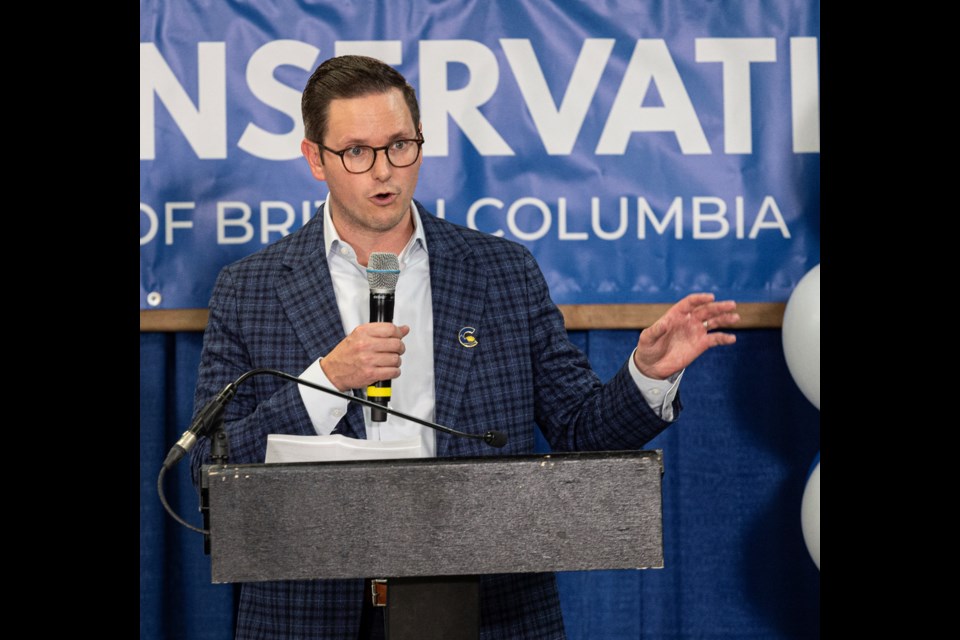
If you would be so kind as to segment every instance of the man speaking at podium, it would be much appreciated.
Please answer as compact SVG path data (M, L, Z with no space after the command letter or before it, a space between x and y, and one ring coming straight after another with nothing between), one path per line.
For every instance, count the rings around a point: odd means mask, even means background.
M501 451L475 440L456 438L392 416L385 422L371 422L370 410L312 389L262 375L240 389L224 415L233 464L264 461L268 433L328 435L385 440L419 438L426 456L520 455L533 453L535 425L556 451L639 449L676 419L680 410L678 387L682 370L708 348L735 342L732 335L711 330L733 326L739 319L734 302L715 302L711 294L693 294L680 301L640 336L637 347L610 382L602 385L583 354L568 341L563 319L531 254L523 246L438 219L414 200L424 143L415 91L395 69L370 57L346 56L326 60L311 76L302 96L305 137L300 148L315 178L328 184L329 197L303 229L222 270L212 295L195 400L199 408L244 372L259 367L279 369L358 396L377 381L392 381L391 408L462 431L481 434L495 428L509 439ZM238 611L237 638L354 638L382 635L382 624L372 624L362 580L244 583ZM553 574L484 575L481 581L481 638L564 638L564 628ZM374 251L398 255L400 274L396 287L395 322L369 322L367 264ZM195 482L202 464L208 463L209 444L204 438L191 454Z

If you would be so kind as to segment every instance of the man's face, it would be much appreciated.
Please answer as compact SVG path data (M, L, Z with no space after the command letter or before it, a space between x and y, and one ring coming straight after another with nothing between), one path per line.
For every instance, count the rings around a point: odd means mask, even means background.
M367 236L390 231L409 219L411 202L415 189L422 160L422 154L413 165L401 168L394 167L387 159L384 151L378 151L374 167L363 174L353 174L346 171L340 157L324 150L322 165L316 144L304 141L302 149L316 178L327 182L334 211L334 219L341 236L359 233ZM320 141L324 146L338 151L354 145L383 146L400 139L416 139L418 135L409 110L399 89L393 89L389 92L348 99L336 99L330 103L327 129L324 140Z

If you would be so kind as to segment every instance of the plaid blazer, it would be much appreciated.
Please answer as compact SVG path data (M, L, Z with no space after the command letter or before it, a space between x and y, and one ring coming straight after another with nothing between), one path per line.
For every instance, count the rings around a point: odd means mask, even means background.
M637 450L668 425L652 412L630 377L626 362L608 384L601 384L583 355L567 338L562 316L550 298L546 282L532 255L523 246L438 219L418 203L427 244L433 306L436 422L467 432L503 431L510 440L504 449L493 449L479 441L436 433L437 456L519 455L533 453L535 424L555 450ZM197 409L244 372L261 366L298 374L345 338L326 261L321 211L299 231L221 270L211 299L209 323L204 338L195 403ZM356 638L361 612L362 580L327 580L243 584L238 615L237 638ZM295 384L261 375L241 386L225 414L232 463L263 462L268 433L316 435ZM553 574L484 576L481 586L481 639L564 638L564 630ZM361 407L352 404L335 431L356 438L366 437ZM209 444L204 438L192 452L194 481L208 458ZM466 350L459 344L458 333L465 327L474 327L478 346Z

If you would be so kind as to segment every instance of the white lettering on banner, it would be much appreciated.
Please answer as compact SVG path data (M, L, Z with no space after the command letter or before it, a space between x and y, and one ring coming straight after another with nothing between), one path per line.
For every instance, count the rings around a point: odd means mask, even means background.
M724 237L729 234L729 223L726 217L727 205L721 198L693 198L694 239L712 239ZM758 236L760 229L778 229L786 240L791 237L789 230L776 202L771 196L766 196L762 202L750 230L749 239L754 239ZM737 196L734 201L735 238L744 239L744 201L742 196ZM717 228L713 231L705 231L703 227L705 222L713 222L717 224ZM711 205L716 208L711 213L703 210L704 205ZM772 216L773 220L767 221L768 214Z
M776 41L772 38L701 38L696 40L696 62L718 62L722 64L723 84L724 140L726 154L752 154L752 124L750 66L752 62L776 62Z
M615 43L614 39L585 39L559 109L555 105L541 67L529 39L501 39L500 42L544 146L549 155L569 155L572 151Z
M155 159L155 136L154 97L159 98L199 158L208 159L221 159L227 157L226 131L226 93L225 42L202 42L197 44L198 100L195 108L191 100L153 43L140 43L140 160Z
M602 228L600 220L600 199L594 196L591 200L591 227L595 235L601 239L606 240L616 240L622 237L626 231L628 220L628 201L627 197L620 197L620 214L618 227L615 231L609 232Z
M155 210L142 202L140 202L140 212L146 215L148 220L147 233L140 236L140 246L147 244L155 238L159 228L159 221Z
M741 239L744 237L744 220L743 197L738 195L735 199L735 230L736 238ZM790 236L788 231L786 237Z
M674 239L682 239L682 233L683 229L682 218L683 203L682 198L678 196L673 199L663 218L658 218L646 198L637 198L638 224L638 230L637 235L638 239L646 239L646 220L650 221L658 235L662 235L672 220L674 224Z
M466 225L472 229L478 229L476 222L476 215L481 207L491 206L502 210L504 203L498 199L490 197L486 197L475 201L468 209L466 216ZM493 235L499 237L505 236L502 228L487 232ZM445 211L445 204L443 200L438 200L438 209Z
M729 206L722 198L710 196L691 197L689 211L685 214L684 199L678 196L673 199L662 217L657 215L645 197L636 197L637 240L647 240L647 222L651 225L656 235L664 236L672 224L674 239L681 240L684 236L684 228L691 229L693 240L719 240L730 236ZM539 198L524 197L517 200L507 208L506 225L512 236L520 240L531 241L542 239L551 231L553 216L549 205ZM756 239L762 229L778 230L782 238L789 239L791 235L786 222L774 198L768 195L762 201L751 227L749 239ZM590 227L594 236L602 240L618 240L626 234L629 221L629 198L619 197L619 221L616 231L606 231L600 226L601 209L599 197L591 197ZM506 204L497 198L485 197L474 201L467 210L465 226L501 237L506 235L502 227L490 228L490 223L482 227L477 223L477 215L481 208L487 207L502 211ZM568 213L567 198L561 197L557 200L558 240L581 241L590 237L587 231L569 231L569 220L578 215ZM744 198L738 195L734 200L735 229L734 238L744 239ZM527 209L527 222L534 219L535 230L527 231L517 221L520 210ZM437 209L445 209L445 200L437 200Z
M635 210L630 210L631 198L623 196L616 198L616 230L604 229L603 219L612 227L611 216L603 217L603 199L597 196L590 197L589 216L570 206L568 197L558 197L555 210L543 199L531 196L521 197L508 204L494 197L481 197L466 208L465 226L500 237L508 236L522 241L538 241L552 233L556 218L556 237L562 241L583 241L595 238L606 241L622 240L628 233L632 212L636 227L636 240L644 240L657 236L670 236L681 241L688 232L691 240L756 239L762 231L773 231L786 240L792 237L787 223L774 197L765 195L750 222L748 234L744 196L735 196L731 202L715 196L674 197L660 215L644 196L634 198ZM259 244L266 245L295 231L296 204L275 199L258 202L224 201L204 205L214 211L198 211L196 202L168 202L163 205L164 244L173 244L178 231L194 230L193 216L216 215L217 245ZM147 220L146 228L141 227L140 246L155 241L161 223L154 208L141 201L140 210ZM300 201L301 225L309 221L324 200ZM194 211L189 220L174 216L175 211ZM445 199L437 199L434 211L446 211ZM278 211L282 219L275 220Z
M254 235L253 225L249 221L252 215L250 206L243 202L218 202L216 209L217 233L217 241L218 245L231 244L244 244L250 241ZM241 235L227 236L227 227L242 227ZM235 210L240 212L239 217L227 218L227 210Z
M566 198L560 197L558 200L559 240L587 240L589 237L586 232L572 232L568 231Z
M673 132L683 154L709 154L711 150L685 87L663 39L648 39L637 41L631 58L596 149L596 155L621 155L625 154L630 135L634 132ZM655 82L663 103L661 107L641 106L649 89L651 82Z
M714 239L726 236L729 231L729 224L726 218L726 204L721 198L711 197L692 197L693 211L693 239ZM719 227L713 231L707 231L703 229L705 222L715 222ZM705 210L704 207L715 207L712 212Z
M793 133L793 149L795 153L820 153L819 79L817 58L818 54L817 38L807 37L795 37L790 39L791 75L791 98Z
M280 201L266 201L260 203L261 221L261 231L260 236L261 244L267 245L271 240L270 232L277 232L280 238L291 233L291 228L295 219L295 215L294 208L288 203ZM286 214L284 222L280 223L270 223L270 210L278 210L282 211Z
M165 245L173 245L173 233L175 229L193 229L193 220L176 220L174 217L174 211L179 210L188 210L192 211L195 207L193 202L167 202L165 206Z
M544 237L551 227L552 219L551 212L548 205L540 199L533 197L524 197L515 201L509 208L507 214L507 226L511 233L516 237L522 240L533 241ZM523 231L517 224L517 215L519 211L528 205L530 205L540 212L541 222L540 226L536 231L530 232Z
M419 42L419 89L423 127L429 143L423 147L424 156L449 156L449 119L456 123L482 156L514 156L515 152L479 108L495 99L501 73L494 51L475 40L423 40ZM664 39L639 39L636 43L594 151L598 155L624 155L633 133L673 133L682 154L699 155L712 153L693 103ZM200 159L227 158L225 42L201 42L197 44L198 99L195 106L154 43L140 43L140 139L142 160L155 159L155 102L157 97ZM597 93L615 43L613 39L585 39L575 65L557 107L530 39L505 38L499 41L539 137L549 155L571 154ZM263 45L252 54L245 73L250 92L259 102L292 118L293 127L284 133L270 133L251 122L245 128L236 146L254 156L270 160L287 160L297 157L302 128L298 104L300 91L275 79L273 73L282 64L310 70L321 51L312 45L294 40L276 40ZM721 63L723 94L724 145L726 153L752 153L752 93L750 76L753 63L776 63L776 38L697 38L695 44L697 63ZM789 63L794 153L820 153L818 39L814 37L791 37ZM366 53L396 66L402 63L402 41L335 41L334 53ZM449 88L448 69L452 63L465 66L468 78L464 87ZM663 106L643 106L652 85L659 93ZM775 102L780 96L762 96L775 116L787 111Z
M254 156L270 160L290 160L300 156L300 143L303 138L303 125L300 105L301 91L296 90L276 80L273 75L276 69L283 65L292 65L310 72L320 52L318 48L298 41L288 40L278 40L263 45L254 52L247 65L246 76L247 83L253 95L266 105L288 116L294 125L286 133L278 134L267 131L253 123L248 124L238 142L238 147Z
M760 229L779 229L784 238L790 238L790 232L775 200L770 196L765 196L750 232L749 239L756 239ZM774 221L766 221L766 216L768 212L774 217Z
M493 52L481 43L469 40L435 40L420 42L420 95L421 117L426 134L431 142L423 148L424 156L448 156L448 145L447 114L457 123L465 135L483 156L513 156L514 152L479 110L495 93L499 80L499 68ZM462 89L448 89L447 70L450 62L463 64L467 67L470 77L468 83Z
M228 201L214 203L217 227L217 244L222 245L244 244L253 241L258 223L259 227L259 241L261 245L266 245L295 231L296 211L294 203L273 200L259 202L259 220L255 222L252 213L254 208L246 202ZM197 206L196 202L168 202L163 205L164 215L163 223L165 244L172 245L175 239L174 230L193 230ZM161 226L160 220L154 208L141 201L140 211L147 221L146 227L141 226L140 246L146 245L155 240ZM324 200L300 201L300 225L306 224ZM189 219L177 218L174 213L179 210L195 212ZM282 220L272 220L281 211ZM207 212L201 211L199 215L206 218Z

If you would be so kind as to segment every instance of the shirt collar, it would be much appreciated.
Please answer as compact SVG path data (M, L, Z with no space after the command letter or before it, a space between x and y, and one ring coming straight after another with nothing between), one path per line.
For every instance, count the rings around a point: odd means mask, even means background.
M427 253L427 246L419 211L415 202L411 201L415 230L409 242L398 257L402 266L408 264L412 258L421 252ZM348 246L340 237L332 221L332 202L328 196L324 205L324 232L325 254L329 259L339 248L341 244Z

